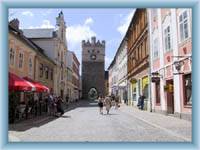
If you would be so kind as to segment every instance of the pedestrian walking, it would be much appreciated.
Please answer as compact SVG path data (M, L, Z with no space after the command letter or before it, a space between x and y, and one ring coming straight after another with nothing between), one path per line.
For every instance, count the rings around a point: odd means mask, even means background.
M103 100L102 96L99 96L98 101L99 110L100 114L103 114Z
M138 100L138 104L137 105L139 109L143 110L144 108L144 103L145 95L144 97L143 93L139 96Z
M107 113L108 115L111 107L111 97L106 97L105 100L105 105Z
M54 106L54 101L53 96L54 95L50 94L48 96L48 103L47 101L48 107L48 114L50 115L54 115L54 109L53 106L54 108L53 104Z
M56 104L58 105L56 105L57 107L57 112L60 112L61 113L61 117L64 113L64 110L62 105L63 101L61 97L62 96L59 96Z
M69 98L68 93L65 98L66 99L66 103L68 106L69 102Z
M119 96L116 96L115 99L115 109L118 109L119 105Z
M111 94L110 99L111 97L111 101L115 101L115 95L113 94Z

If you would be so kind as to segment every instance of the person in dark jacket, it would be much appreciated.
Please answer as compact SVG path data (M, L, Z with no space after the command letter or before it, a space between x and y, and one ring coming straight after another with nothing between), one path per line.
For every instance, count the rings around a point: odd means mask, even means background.
M145 96L142 94L141 94L138 99L138 104L136 105L140 108L139 109L143 110L144 108L144 102Z
M102 96L99 96L98 101L99 110L100 114L103 114L103 100Z
M62 106L63 101L61 97L59 95L56 105L57 103L56 107L57 105L57 112L60 112L62 116L64 114L64 110Z

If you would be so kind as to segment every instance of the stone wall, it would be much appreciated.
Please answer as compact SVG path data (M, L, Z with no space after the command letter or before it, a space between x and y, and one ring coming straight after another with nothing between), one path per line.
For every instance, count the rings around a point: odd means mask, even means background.
M82 71L82 80L83 98L86 99L88 98L88 93L90 89L94 87L98 92L98 94L105 95L105 88L104 71L104 62L83 62Z

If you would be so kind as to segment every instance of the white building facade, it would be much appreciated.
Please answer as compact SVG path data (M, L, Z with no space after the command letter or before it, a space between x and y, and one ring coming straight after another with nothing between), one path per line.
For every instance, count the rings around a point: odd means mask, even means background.
M119 96L120 100L120 101L124 103L128 99L127 96L127 42L124 38L120 44L120 45L111 64L108 69L109 73L109 94L114 94L115 96Z
M67 78L67 92L68 102L72 102L74 100L73 97L73 85L72 81L73 75L73 53L71 51L67 51L66 56L66 62Z
M128 91L127 86L127 41L124 39L123 39L118 49L117 55L116 58L116 67L118 67L118 71L117 76L118 76L117 81L118 91L118 95L120 98L121 102L126 103L128 99L127 96L127 92L128 94L127 89Z

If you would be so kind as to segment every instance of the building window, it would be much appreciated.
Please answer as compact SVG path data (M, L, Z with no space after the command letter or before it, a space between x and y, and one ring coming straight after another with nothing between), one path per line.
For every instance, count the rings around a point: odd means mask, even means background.
M156 92L156 104L160 104L160 82L156 82L155 84Z
M45 67L45 78L48 79L49 69L48 67Z
M64 60L63 55L63 50L61 53L61 62L65 62L62 60Z
M144 40L145 44L144 42L145 46L144 52L146 52L144 54L145 58L148 54L147 49L147 39Z
M188 15L187 11L184 11L179 17L179 22L180 36L180 41L183 41L189 37L189 33L188 22Z
M138 62L138 51L139 50L135 49L135 53L136 65Z
M10 56L9 61L11 65L14 65L15 55L15 50L11 48L10 51Z
M32 74L33 63L32 62L32 58L29 58L29 74Z
M63 68L61 71L61 80L63 80Z
M57 61L60 61L60 55L58 51L57 57L58 55Z
M191 105L192 103L192 81L191 74L187 74L189 75L185 75L184 78L184 84L185 88L183 89L185 89L184 94L185 92L185 105Z
M152 15L153 21L156 21L157 19L157 9L152 9Z
M138 47L138 60L141 61L140 52L140 44Z
M20 52L19 55L19 68L22 68L23 66L24 54Z
M39 71L40 69L40 76L42 79L43 75L43 64L40 64Z
M165 47L165 51L170 51L171 49L172 44L171 43L171 34L170 36L171 32L170 29L171 31L170 26L166 26L168 27L164 29L164 37Z
M51 80L53 80L53 69L51 69Z
M158 50L158 38L156 38L155 40L154 38L153 45L153 57L154 59L158 58L159 53L158 55L159 51Z
M62 28L61 35L61 40L64 41L64 32Z

